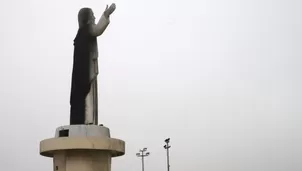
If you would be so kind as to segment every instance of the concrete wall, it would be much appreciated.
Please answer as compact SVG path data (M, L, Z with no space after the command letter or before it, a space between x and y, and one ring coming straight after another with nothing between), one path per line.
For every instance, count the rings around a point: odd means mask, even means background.
M111 155L110 151L105 151L99 152L101 151L85 150L68 150L70 151L56 153L54 156L54 171L111 171Z

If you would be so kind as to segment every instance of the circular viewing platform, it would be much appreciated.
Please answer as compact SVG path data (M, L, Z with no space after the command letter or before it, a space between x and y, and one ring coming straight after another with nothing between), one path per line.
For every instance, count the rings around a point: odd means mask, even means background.
M68 125L66 126L62 126L56 129L55 137L53 138L42 140L40 143L40 155L48 157L53 157L55 153L62 151L86 150L99 151L110 151L112 157L121 156L125 154L125 143L123 140L112 138L110 136L110 131L107 127L95 125Z

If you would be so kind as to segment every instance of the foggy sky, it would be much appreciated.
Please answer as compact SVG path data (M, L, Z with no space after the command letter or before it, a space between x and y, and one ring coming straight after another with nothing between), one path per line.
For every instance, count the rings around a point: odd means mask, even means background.
M87 0L83 1L41 0L2 0L0 14L1 23L0 35L1 55L0 70L1 130L2 140L0 150L0 164L3 170L16 171L23 170L42 171L52 171L52 160L39 155L39 142L44 139L53 137L57 127L69 124L69 102L73 53L73 40L77 31L77 11L83 7L91 7L98 19L107 5L115 1L117 8L111 18L111 23L102 36L98 38L99 54L99 122L110 128L112 136L126 141L126 155L112 160L112 171L141 171L141 161L135 155L140 148L147 147L151 154L145 161L145 171L166 171L166 159L164 147L164 138L171 137L171 171L302 171L302 123L302 79L301 75L302 55L302 1L298 0L170 0Z

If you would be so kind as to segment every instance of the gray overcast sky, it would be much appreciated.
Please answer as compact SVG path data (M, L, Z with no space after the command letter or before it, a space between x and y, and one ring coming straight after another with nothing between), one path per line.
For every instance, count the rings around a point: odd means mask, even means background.
M111 23L103 35L98 39L100 55L99 94L99 121L110 128L112 136L126 140L126 155L113 160L112 171L141 171L141 162L135 155L139 148L148 147L151 154L146 160L146 171L166 171L166 159L163 140L171 136L171 171L195 170L199 171L302 171L302 114L302 79L301 75L302 55L302 0L296 0L139 0L72 0L67 1L57 0L2 0L0 14L2 25L0 29L1 58L0 67L0 94L2 123L0 131L3 138L0 149L0 163L2 170L17 171L21 170L52 171L52 160L39 156L39 140L54 137L55 128L69 123L69 103L73 48L73 40L77 31L77 12L82 7L92 7L97 17L101 15L106 5L115 2L118 8L111 18Z

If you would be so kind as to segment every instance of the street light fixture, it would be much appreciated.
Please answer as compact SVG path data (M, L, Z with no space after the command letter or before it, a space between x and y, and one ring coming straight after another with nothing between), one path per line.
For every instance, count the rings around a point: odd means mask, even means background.
M141 157L142 161L142 171L144 171L144 157L146 157L150 155L150 152L146 152L147 150L147 148L143 148L142 151L140 148L139 152L141 153L136 153L137 158L138 157Z
M169 146L170 138L166 138L168 139L165 139L166 146L165 144L164 147L167 151L167 171L170 171L169 157L169 148L172 146Z

